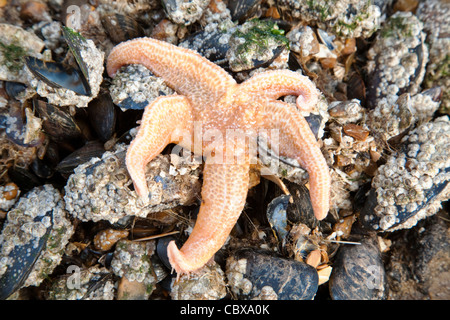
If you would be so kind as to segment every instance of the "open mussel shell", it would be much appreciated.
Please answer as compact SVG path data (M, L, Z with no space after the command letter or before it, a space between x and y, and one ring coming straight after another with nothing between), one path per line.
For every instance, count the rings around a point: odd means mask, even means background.
M289 231L287 216L287 210L291 196L289 195L281 195L271 201L268 205L266 213L269 222L273 230L279 241L283 242L285 238Z
M86 79L80 71L74 68L65 68L62 64L54 62L46 62L31 56L26 56L25 61L27 66L34 76L49 85L56 88L63 88L71 90L78 94L87 96L91 95L91 89Z
M9 265L5 273L0 277L0 300L4 300L17 290L21 288L26 280L39 256L46 246L47 238L52 228L52 224L46 228L44 236L40 237L37 242L30 242L20 246L15 246L9 255L12 259L13 263ZM51 217L52 209L43 215L34 218L33 222L40 223L45 219Z

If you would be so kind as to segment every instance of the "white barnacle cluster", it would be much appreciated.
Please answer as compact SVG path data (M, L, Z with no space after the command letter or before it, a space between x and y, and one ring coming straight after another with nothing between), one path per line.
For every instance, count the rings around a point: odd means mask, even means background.
M331 1L321 0L306 1L286 0L279 0L278 5L284 12L293 18L306 22L309 24L315 23L320 27L337 35L344 38L368 37L379 28L381 12L378 6L372 4L372 1L346 0L335 0Z
M372 76L376 85L373 89L377 100L383 97L395 96L391 100L398 96L403 92L416 93L423 79L425 72L425 62L428 58L428 52L427 47L423 45L425 38L425 34L422 30L424 24L415 16L409 12L397 12L389 18L381 30L374 44L368 51L368 57L371 61L368 64L369 72L375 72Z
M215 262L207 265L196 272L188 275L187 274L181 275L178 280L173 279L171 285L171 298L174 300L216 300L223 299L227 293L227 288L225 282L225 274L219 265Z
M179 0L172 0L168 1L163 1L169 19L178 24L182 24L189 25L195 22L200 19L204 11L209 4L210 0L193 0L189 1Z
M21 197L14 207L8 212L7 219L0 237L0 276L4 274L11 265L21 265L23 261L31 258L39 246L39 242L43 239L46 241L44 250L38 254L37 260L30 266L31 270L23 286L39 285L46 275L51 273L61 260L63 250L67 243L73 232L73 227L69 219L67 219L63 201L58 190L50 185L45 185L33 189L25 195ZM15 252L22 252L26 251L25 255L16 255ZM21 247L27 247L27 250L15 250Z
M375 130L379 134L386 140L398 135L408 128L412 124L428 121L439 108L441 102L437 101L434 101L432 95L429 90L427 90L412 96L408 93L403 94L394 101L393 99L397 96L384 97L380 99L376 107L369 113L367 123L371 129Z
M231 257L227 259L227 264L226 273L229 285L233 293L239 296L241 295L245 296L250 294L253 288L253 284L249 279L245 277L247 266L248 260L244 258L238 259Z
M158 97L162 95L170 95L174 93L173 89L169 88L160 77L154 76L148 68L138 64L132 64L121 68L113 79L110 87L109 87L112 100L117 105L124 111L129 108L124 106L125 103L135 105L135 109L142 109Z
M156 279L154 275L152 264L150 259L155 249L155 245L154 241L136 242L125 240L120 240L116 245L113 258L111 262L111 267L114 274L120 277L125 277L130 281L142 282L147 285L150 285L156 283Z
M65 196L66 210L75 217L83 221L95 221L106 220L114 223L123 217L132 215L145 218L149 213L157 212L180 205L186 204L193 200L200 190L200 184L199 180L200 168L199 163L187 163L179 160L171 171L170 155L159 155L148 164L146 168L147 183L150 194L149 205L143 206L132 187L132 182L125 165L126 145L118 144L113 151L104 152L101 159L95 158L77 167L69 178L65 188Z
M440 207L440 202L450 194L448 183L450 179L450 122L448 117L441 117L432 122L422 124L401 140L404 145L403 150L389 157L386 163L378 168L378 172L372 181L372 188L376 190L377 204L373 212L379 219L379 223L372 226L387 232L413 226L422 218L435 214ZM367 220L375 217L368 215Z

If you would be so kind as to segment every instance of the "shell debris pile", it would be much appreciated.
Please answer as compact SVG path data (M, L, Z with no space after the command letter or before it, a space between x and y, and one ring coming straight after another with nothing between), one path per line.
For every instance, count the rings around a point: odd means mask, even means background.
M386 1L354 0L229 0L67 1L23 0L0 2L0 299L106 300L169 299L235 300L308 299L326 300L355 299L450 299L449 217L450 179L450 104L449 100L450 2L445 0ZM175 275L166 248L172 239L180 248L191 234L202 203L203 160L171 143L144 168L150 195L148 205L138 197L125 162L127 148L137 133L145 106L158 98L177 94L164 80L137 63L121 67L113 79L105 72L106 60L115 45L138 37L150 37L195 51L223 69L239 84L264 71L289 69L310 78L320 93L318 101L310 111L301 111L317 140L331 174L331 203L327 217L319 222L313 215L308 172L297 161L279 155L263 134L258 137L258 161L250 170L250 183L244 211L223 246L205 267L188 275ZM279 99L296 108L296 97L288 95Z

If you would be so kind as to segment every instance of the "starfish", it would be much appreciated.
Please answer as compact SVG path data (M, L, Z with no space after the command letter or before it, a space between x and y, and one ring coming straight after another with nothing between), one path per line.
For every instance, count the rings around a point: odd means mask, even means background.
M310 195L315 217L320 220L326 217L329 209L330 185L330 175L328 167L315 137L299 110L311 110L317 102L319 93L315 86L308 78L290 70L282 70L262 72L239 84L227 72L194 51L149 38L139 38L118 44L111 52L107 60L107 73L112 78L120 67L129 64L142 64L166 82L177 94L157 98L145 108L138 132L127 151L126 164L137 195L146 203L149 195L144 172L145 166L169 144L175 143L205 157L200 209L194 228L180 250L173 241L167 247L170 264L179 275L196 271L209 262L226 241L245 205L249 182L249 172L252 156L247 144L248 140L239 135L234 139L229 139L221 145L217 143L220 139L205 138L211 131L215 137L226 136L229 131L253 132L259 130L278 129L278 151L280 155L295 159L309 173ZM287 95L297 95L296 107L276 99ZM213 159L222 161L207 161Z

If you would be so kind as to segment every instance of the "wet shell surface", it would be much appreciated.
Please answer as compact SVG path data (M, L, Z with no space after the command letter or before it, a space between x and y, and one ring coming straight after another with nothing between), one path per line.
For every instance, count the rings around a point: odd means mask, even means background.
M277 300L312 300L318 288L318 275L316 269L304 263L275 256L272 252L268 252L245 248L234 252L227 260L227 279L233 293L240 299Z
M386 276L377 241L372 237L363 237L362 239L358 239L359 245L345 245L339 248L330 279L329 285L331 296L333 300L382 300L386 298L387 293L386 280Z
M67 213L64 209L64 203L59 192L50 185L35 188L22 197L12 209L8 212L7 219L0 236L0 285L1 299L5 299L21 287L38 286L53 270L60 262L65 247L74 230L70 220L66 217Z

